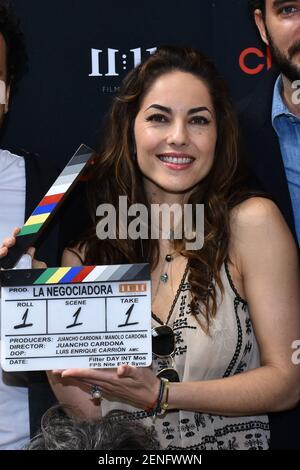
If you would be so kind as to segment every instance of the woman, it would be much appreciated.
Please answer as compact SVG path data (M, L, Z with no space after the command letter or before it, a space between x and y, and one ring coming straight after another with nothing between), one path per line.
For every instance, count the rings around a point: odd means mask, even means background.
M158 333L161 325L169 325L175 336L175 351L154 356L151 368L120 367L116 370L90 370L74 369L49 373L49 380L60 402L73 406L80 417L93 418L116 408L132 411L132 419L155 425L162 448L219 449L267 449L269 445L269 427L266 413L294 407L299 399L300 369L292 363L292 342L300 337L299 312L299 277L296 247L282 216L272 201L246 192L242 185L237 143L238 139L237 125L226 87L211 62L196 50L186 48L162 47L126 77L109 113L103 148L96 166L92 189L94 214L98 204L109 202L117 207L119 195L126 195L130 204L205 204L204 245L201 250L186 250L185 240L99 240L94 230L84 241L64 253L62 265L135 263L146 261L151 264L153 326ZM168 382L156 376L164 368L176 369L180 382ZM102 400L91 399L88 383L96 385L94 397L102 395Z

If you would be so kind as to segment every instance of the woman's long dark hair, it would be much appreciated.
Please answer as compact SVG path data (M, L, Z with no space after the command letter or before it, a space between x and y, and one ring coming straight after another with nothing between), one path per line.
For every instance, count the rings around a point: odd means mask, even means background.
M150 262L152 269L157 265L159 255L158 240L143 240L143 247L140 240L120 239L111 240L100 241L96 234L96 225L98 221L95 216L98 205L105 203L114 204L118 215L119 196L127 196L129 205L140 203L149 206L144 189L142 177L134 157L134 146L133 127L143 99L157 78L173 71L187 72L197 77L207 85L214 107L217 124L217 141L213 166L207 177L196 185L187 202L192 205L205 203L205 240L203 248L197 251L188 251L184 249L185 239L175 245L176 250L188 259L189 267L189 275L188 280L191 286L192 299L191 308L205 331L209 331L209 325L217 310L216 285L224 292L220 276L220 269L228 255L230 228L229 220L231 209L237 204L249 196L245 189L244 180L244 170L239 159L238 140L238 125L226 83L220 76L213 63L204 55L195 49L169 46L164 46L129 73L123 82L119 94L114 98L111 110L107 117L103 143L98 159L94 167L94 176L90 184L91 206L95 224L93 229L80 245L84 250L86 264L112 264Z

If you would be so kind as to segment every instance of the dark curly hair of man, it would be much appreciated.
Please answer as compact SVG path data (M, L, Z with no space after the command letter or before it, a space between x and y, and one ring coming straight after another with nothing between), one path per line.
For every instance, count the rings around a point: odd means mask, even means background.
M263 14L264 17L265 15L265 9L266 5L265 4L265 0L248 0L248 4L252 19L253 17L254 11L257 9L261 10Z
M26 50L24 36L20 26L20 21L16 16L11 1L5 0L0 0L0 32L5 40L7 51L7 84L14 86L16 82L20 79L26 70L28 60Z

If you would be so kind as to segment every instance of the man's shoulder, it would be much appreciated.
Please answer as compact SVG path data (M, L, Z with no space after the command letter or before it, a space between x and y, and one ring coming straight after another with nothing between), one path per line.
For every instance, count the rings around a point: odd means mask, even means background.
M25 161L25 165L28 166L29 169L33 171L38 171L44 174L44 173L48 175L51 174L57 174L59 170L56 166L44 158L40 155L36 153L31 152L24 150L23 150L19 153L23 157Z
M27 184L32 182L35 185L43 190L51 185L55 180L59 173L59 171L57 167L37 153L31 152L23 148L15 147L10 147L7 151L12 155L24 160L25 164L25 171Z
M7 149L1 149L0 147L0 158L2 166L6 164L10 164L15 161L17 162L19 161L23 161L24 159L24 157Z
M50 162L37 153L35 153L24 148L16 146L10 146L4 149L0 149L0 152L4 154L10 155L17 158L24 159L26 164L30 165L30 167L46 171L51 170L58 173L58 168Z
M55 181L59 174L59 170L53 165L41 156L40 155L15 146L10 146L4 151L2 155L6 155L6 163L9 163L9 160L14 158L17 162L18 159L22 160L22 168L25 168L26 194L26 214L34 208L34 207L49 189Z

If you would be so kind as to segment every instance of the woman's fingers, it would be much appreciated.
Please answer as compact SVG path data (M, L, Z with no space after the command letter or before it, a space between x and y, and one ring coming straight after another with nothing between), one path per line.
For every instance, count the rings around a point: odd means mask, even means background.
M47 264L43 262L33 259L32 264L32 268L35 269L45 269L47 268Z
M10 248L15 245L16 241L15 237L11 237L4 239L0 248L0 256L1 258L5 257L8 253L9 249Z
M20 231L20 227L15 227L13 231L13 236L7 238L3 240L2 244L0 247L0 258L4 258L8 253L9 249L15 245L16 241L16 237ZM31 257L32 259L32 268L37 269L46 269L47 265L43 262L34 259L35 252L35 248L34 247L30 247L27 252Z
M9 248L15 245L16 241L16 237L12 236L10 237L8 237L4 239L2 243L2 247L6 247Z
M91 397L92 395L92 390L95 385L99 387L101 391L101 396L105 398L107 393L109 397L111 393L111 386L109 382L107 382L99 380L99 377L95 378L84 378L80 376L70 375L63 375L64 370L52 370L52 374L55 376L61 376L63 380L64 379L68 381L68 379L73 381L83 388L89 393L91 393Z
M13 235L4 239L0 248L0 258L1 258L5 257L8 253L8 249L15 245L16 241L16 237L20 231L20 229L19 227L15 227L13 231Z
M0 247L0 259L6 256L7 256L8 252L8 248L6 247L2 247L4 246Z
M27 255L28 254L31 256L32 260L32 268L35 269L46 269L47 267L46 263L39 261L35 259L34 258L35 253L36 249L34 247L30 247L27 251Z
M91 380L107 381L114 380L116 377L121 378L128 378L137 379L142 372L135 367L130 366L125 364L125 365L120 366L116 369L67 369L63 371L54 371L59 373L63 377L79 377L83 379Z
M126 364L118 367L117 372L118 377L121 378L127 377L134 378L136 377L136 373L137 369Z
M20 232L21 231L20 227L15 227L13 231L13 237L16 237Z
M17 227L13 230L13 235L4 239L2 243L2 246L9 248L15 245L16 241L16 237L20 231L20 229L21 228Z
M95 390L101 394L101 397L112 399L116 401L124 401L129 404L138 408L144 409L148 407L149 403L153 403L153 397L158 396L160 386L160 382L151 369L145 368L138 368L127 365L123 365L116 369L69 369L62 371L58 371L63 380L71 379L82 382L82 386L87 387L92 397L95 386L100 388Z
M27 251L27 254L29 254L33 260L35 253L35 251L36 251L34 247L30 247Z
M61 375L62 378L67 377L80 378L91 382L96 381L110 382L116 378L116 369L67 369L62 372Z

